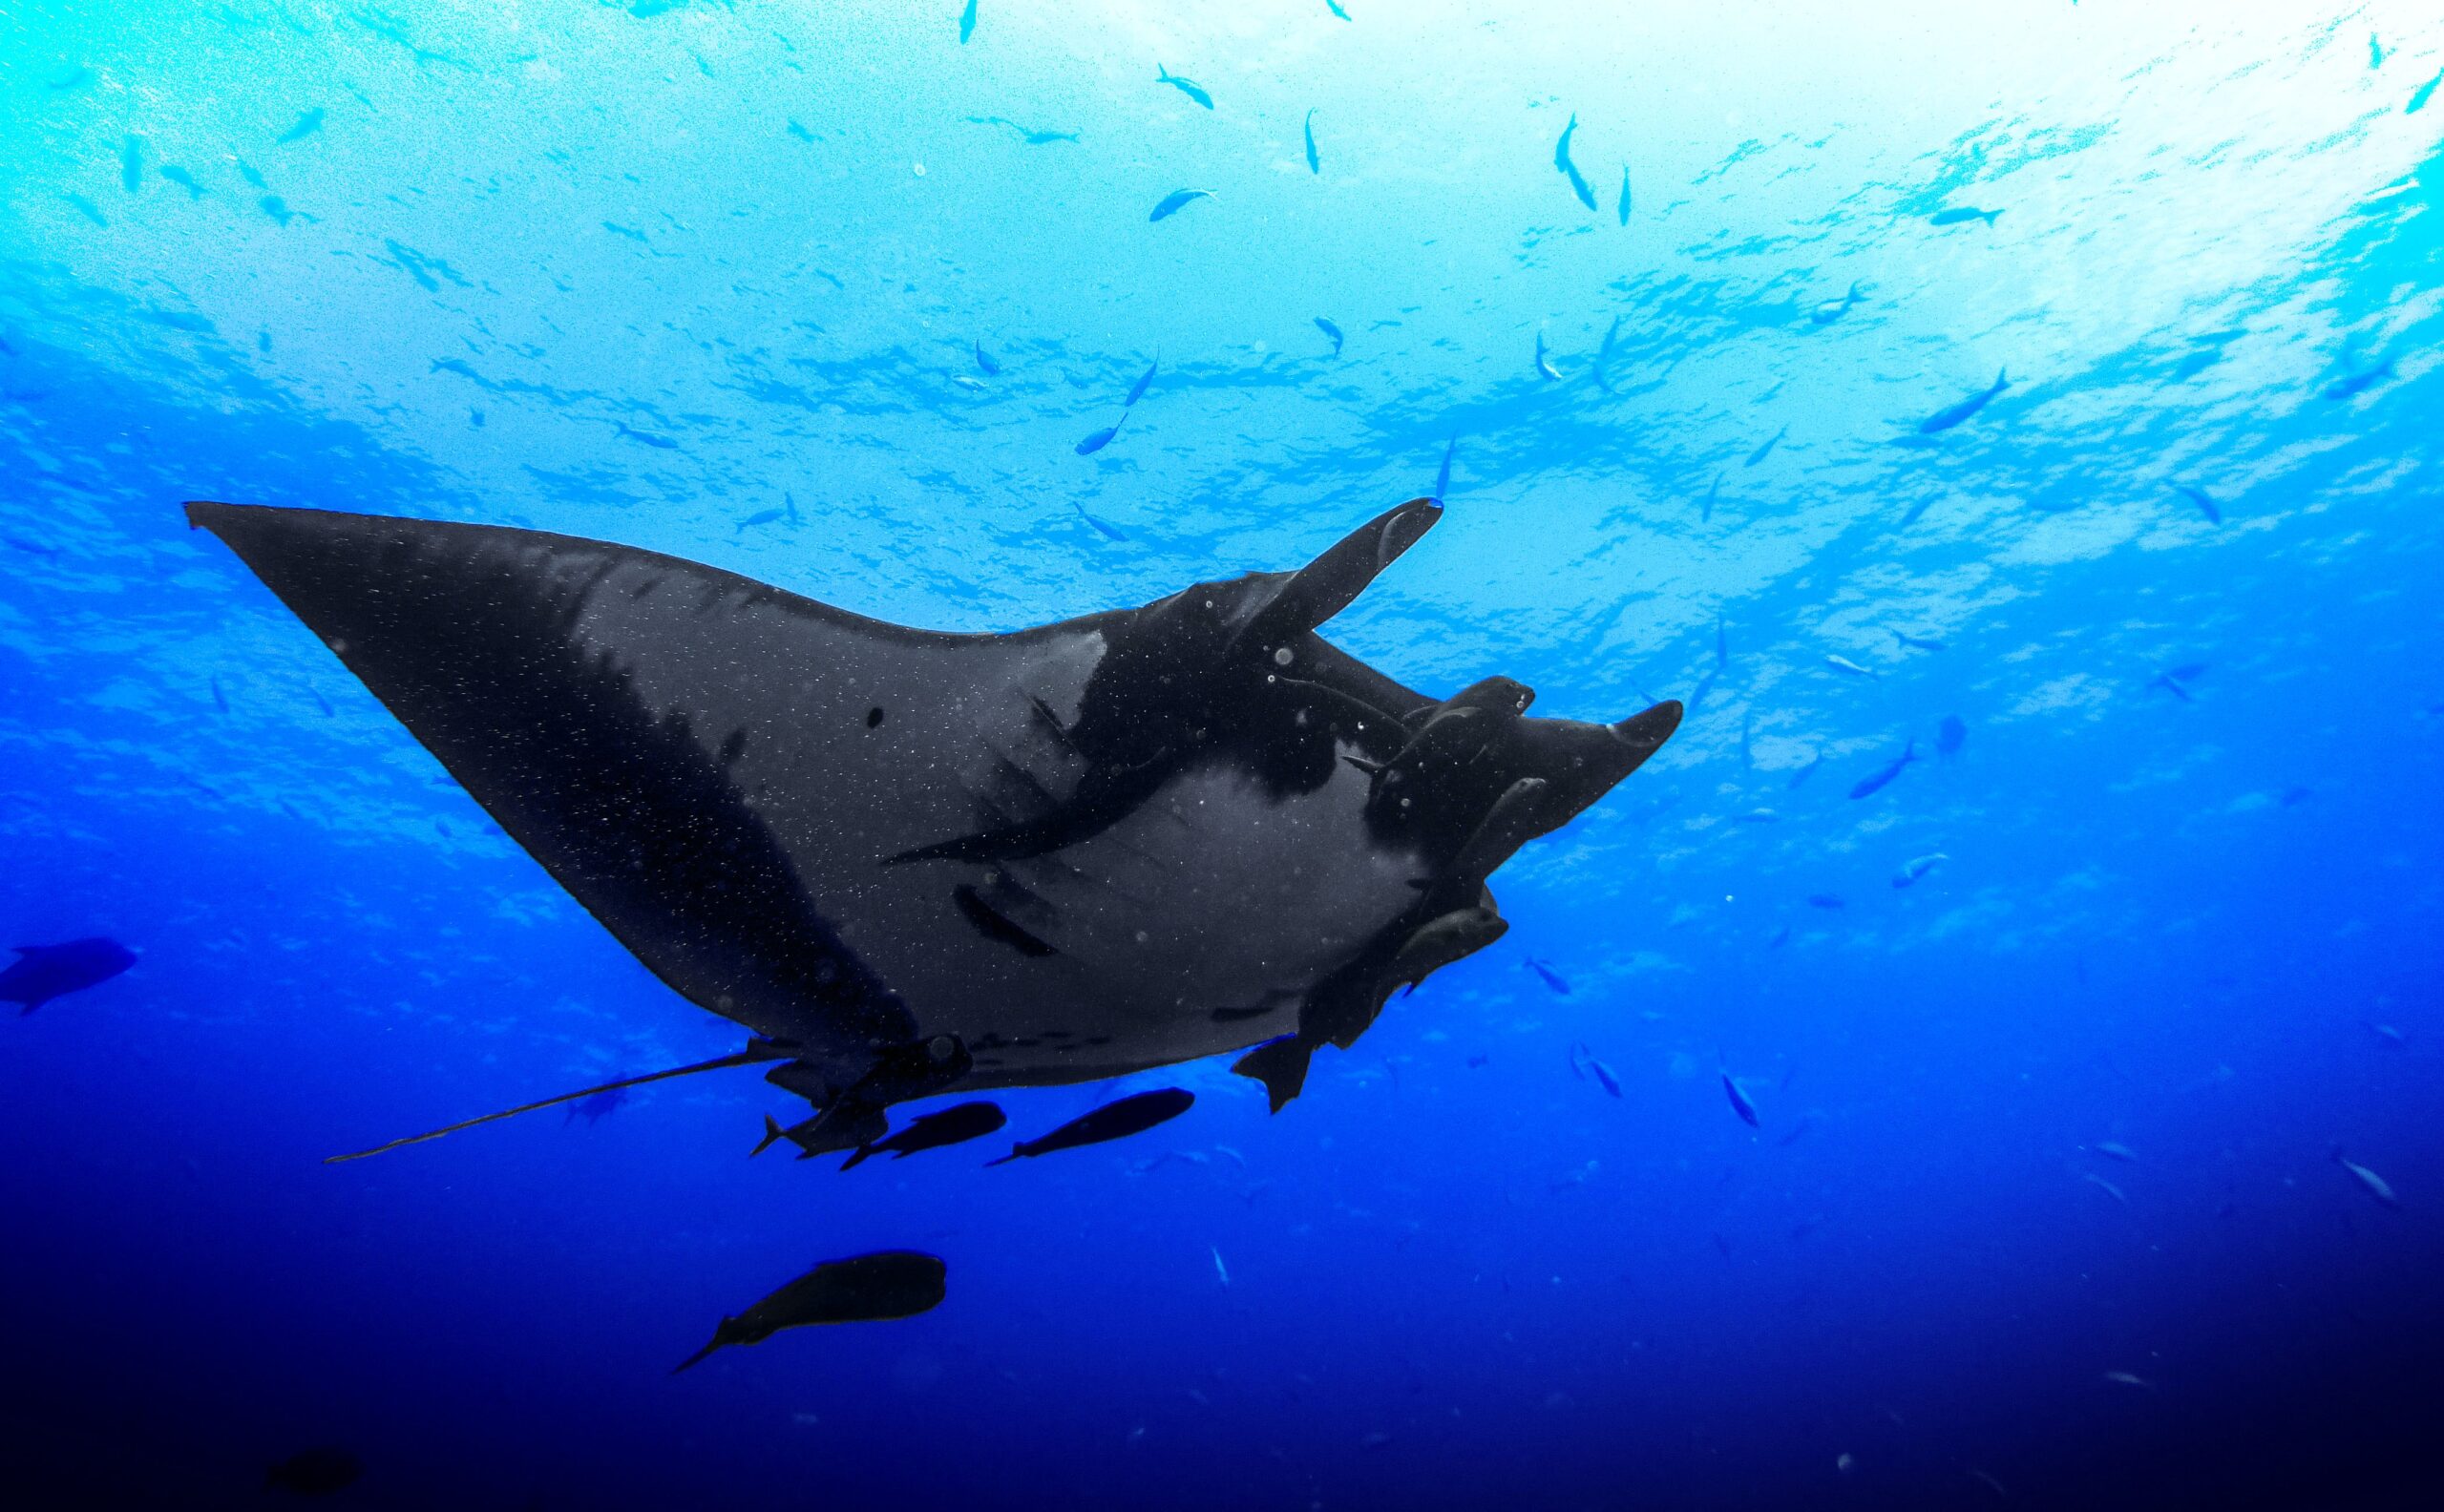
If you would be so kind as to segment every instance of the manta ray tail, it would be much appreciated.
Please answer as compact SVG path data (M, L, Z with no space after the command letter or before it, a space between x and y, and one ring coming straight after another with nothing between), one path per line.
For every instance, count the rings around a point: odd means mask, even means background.
M789 1053L766 1041L755 1041L740 1052L705 1061L606 1082L455 1123L433 1130L393 1140L367 1149L326 1158L325 1165L349 1162L418 1143L428 1142L463 1129L593 1096L598 1093L720 1069L787 1058Z

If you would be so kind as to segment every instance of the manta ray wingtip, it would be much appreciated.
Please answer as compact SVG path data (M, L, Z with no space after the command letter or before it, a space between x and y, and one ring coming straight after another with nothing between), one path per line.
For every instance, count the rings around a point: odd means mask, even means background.
M1254 1047L1233 1065L1233 1072L1261 1082L1268 1094L1270 1111L1276 1113L1301 1092L1314 1050L1314 1043L1292 1034Z

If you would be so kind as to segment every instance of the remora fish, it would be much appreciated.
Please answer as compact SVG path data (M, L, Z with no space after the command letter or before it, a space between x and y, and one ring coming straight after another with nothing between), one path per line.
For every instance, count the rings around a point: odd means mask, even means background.
M1303 131L1306 160L1313 175L1320 176L1320 161L1312 123L1315 111L1311 109L1307 112L1303 127Z
M1177 1087L1133 1095L1094 1109L1035 1140L1017 1142L1010 1155L987 1163L988 1166L1132 1136L1184 1114L1194 1102L1193 1094Z
M1344 341L1343 332L1335 323L1325 317L1316 317L1314 323L1332 342L1334 354L1337 358L1341 352Z
M852 1153L839 1168L846 1170L879 1153L891 1153L895 1161L924 1150L941 1147L992 1134L1006 1125L1006 1115L992 1102L971 1102L915 1119L906 1127L885 1139L861 1145Z
M945 1293L946 1265L938 1257L914 1251L890 1250L820 1264L811 1271L756 1302L742 1314L724 1318L708 1344L673 1369L674 1375L689 1369L722 1347L759 1343L788 1328L899 1319L923 1313L939 1304Z
M1090 455L1101 451L1115 438L1127 416L1125 409L1124 417L1112 425L1091 433L1073 447L1074 453L1081 456Z
M2009 386L2007 371L1999 371L1993 386L1937 412L1921 423L1918 428L1919 434L1936 434L1959 426L1975 415Z
M2191 500L2211 524L2220 525L2223 521L2223 515L2217 502L2203 490L2188 485L2176 485L2177 491Z
M1577 169L1570 155L1570 142L1577 125L1574 112L1557 141L1554 158L1555 168L1566 176L1577 199L1591 212L1598 208L1597 200L1591 187Z
M1199 199L1214 197L1213 192L1194 189L1180 189L1166 197L1149 214L1149 221L1159 221L1171 216L1188 204Z
M1950 859L1946 853L1935 852L1905 862L1890 880L1893 889L1905 889L1913 885L1936 866Z
M1158 83L1169 84L1210 112L1214 108L1211 95L1192 80L1169 74L1166 68L1158 63Z
M1938 212L1929 218L1932 224L1941 227L1945 227L1966 223L1972 220L1983 220L1991 226L2004 212L1999 209L1989 211L1969 207L1952 207Z
M1148 366L1148 368L1133 385L1124 402L1125 408L1132 407L1148 390L1159 368L1159 351Z
M1917 760L1914 754L1914 738L1907 744L1902 756L1859 782L1850 789L1849 798L1864 799L1880 790L1898 777L1905 767Z

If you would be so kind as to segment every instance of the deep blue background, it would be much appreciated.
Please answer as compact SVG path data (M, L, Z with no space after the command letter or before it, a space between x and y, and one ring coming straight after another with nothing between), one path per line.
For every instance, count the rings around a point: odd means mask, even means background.
M2434 474L2442 105L2405 108L2444 61L2444 32L2405 6L2269 19L2031 4L1974 20L1902 4L1797 20L1724 4L1617 19L1291 5L1185 18L1110 10L908 16L740 3L552 14L31 6L0 36L10 186L0 225L0 919L11 944L110 933L142 954L131 975L0 1026L0 1497L49 1504L254 1505L265 1463L328 1442L368 1463L341 1505L577 1506L2420 1506L2444 1494L2444 1156L2435 1135L2444 977L2444 533ZM552 1111L351 1166L322 1156L597 1080L724 1053L739 1034L665 993L568 901L177 504L197 496L535 524L678 552L909 623L1005 628L1150 598L1201 576L1291 565L1426 482L1458 434L1451 518L1329 633L1426 689L1506 671L1560 714L1612 718L1717 676L1667 753L1496 881L1512 934L1394 1008L1280 1116L1218 1063L1132 1080L1197 1089L1195 1112L1139 1142L984 1171L980 1145L855 1170L744 1155L780 1095L742 1071L643 1090L595 1124ZM669 1376L719 1320L821 1259L891 1246L945 1256L949 1300L909 1323L790 1334ZM1951 713L1970 738L1864 801L1846 790ZM1010 1093L1013 1134L1042 1132L1116 1088ZM1111 450L1073 455L1159 346L1165 370ZM1910 428L2010 366L2016 386L1928 447ZM1602 212L1583 215L1549 158L1569 113ZM1158 60L1214 91L1211 115L1150 79ZM1220 191L1157 226L1145 210L1183 182ZM2333 1161L2337 1147L2392 1183L2388 1209ZM1953 203L2007 207L1995 225L1928 226ZM1807 311L1858 280L1869 298L1827 326ZM1030 147L980 114L1081 134ZM1717 1067L1740 1077L1763 1128L1732 1116ZM1639 184L1629 227L1613 212L1619 158ZM2189 703L2150 682L2200 662ZM790 494L805 523L742 524ZM1571 1071L1583 1043L1624 1095Z

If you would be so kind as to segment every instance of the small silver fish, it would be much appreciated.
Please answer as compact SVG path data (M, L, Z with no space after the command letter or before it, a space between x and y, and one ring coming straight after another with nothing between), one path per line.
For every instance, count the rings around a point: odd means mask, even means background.
M1828 654L1824 659L1827 665L1847 675L1881 681L1879 673L1837 654Z
M2397 1195L2386 1180L2368 1167L2348 1159L2337 1149L2333 1155L2334 1161L2359 1182L2374 1199L2386 1207L2397 1208L2401 1206Z

